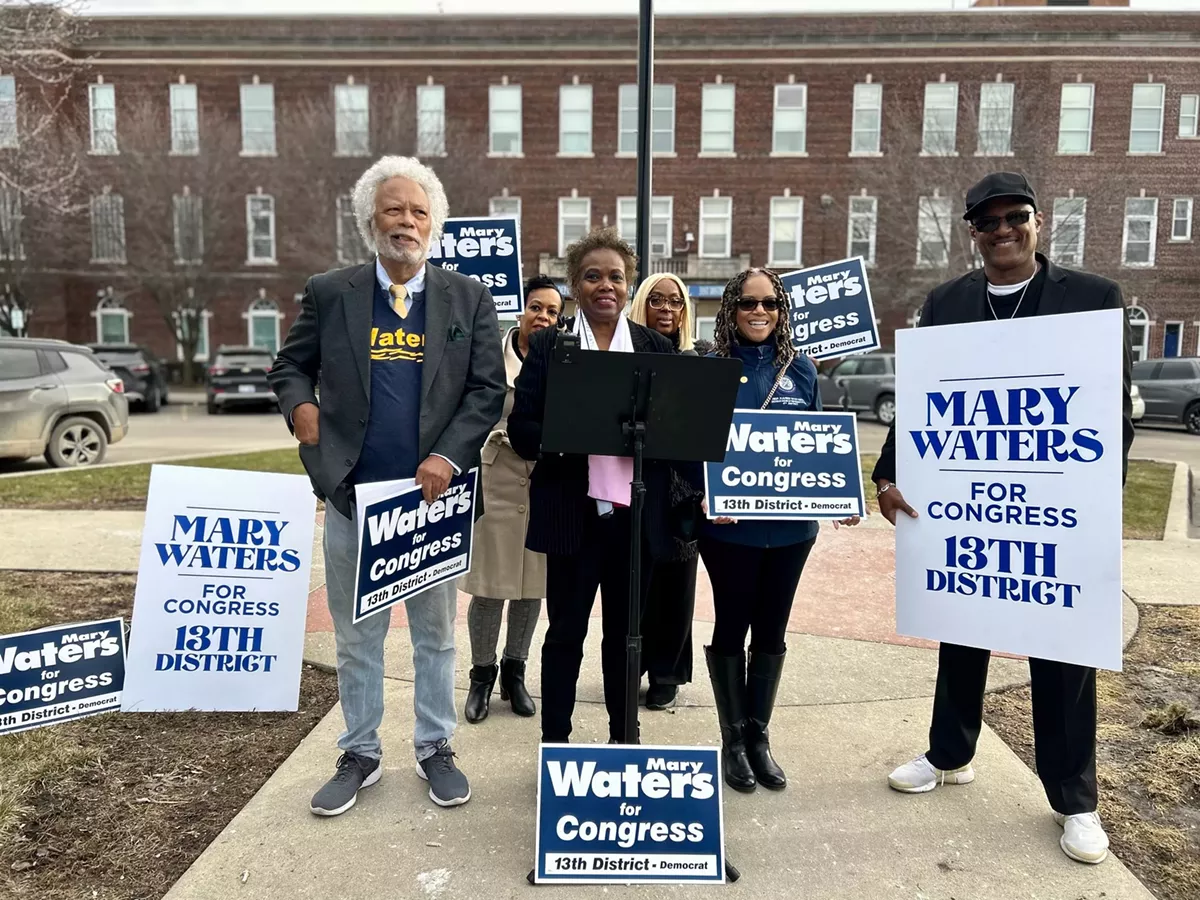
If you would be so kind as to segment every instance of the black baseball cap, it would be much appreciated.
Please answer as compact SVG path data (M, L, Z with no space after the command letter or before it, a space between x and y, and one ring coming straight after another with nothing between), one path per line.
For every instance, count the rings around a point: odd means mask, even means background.
M966 192L966 208L963 216L964 220L970 221L983 205L994 198L1009 197L1027 200L1037 212L1036 195L1027 178L1021 174L1009 172L997 172L986 176Z

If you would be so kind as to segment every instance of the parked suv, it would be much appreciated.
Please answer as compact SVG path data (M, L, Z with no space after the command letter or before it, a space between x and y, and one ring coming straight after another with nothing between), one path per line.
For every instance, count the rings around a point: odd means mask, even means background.
M24 459L43 454L50 465L57 467L93 465L103 461L109 445L124 438L128 428L128 401L124 394L124 382L87 348L60 341L19 338L0 338L0 458Z
M891 353L869 353L844 359L818 379L823 407L827 410L844 410L873 413L883 425L890 426L895 418L895 355Z
M121 377L125 386L125 394L131 404L137 403L145 412L157 412L161 405L168 403L168 384L165 365L162 360L143 347L131 344L90 344L89 346L98 358Z
M273 354L263 348L244 346L220 346L214 361L207 371L207 409L209 414L215 414L233 406L275 406L278 400L267 381L267 373L274 361Z
M1143 421L1183 424L1191 434L1200 434L1200 358L1175 358L1145 360L1134 364L1132 377L1145 404L1145 413Z

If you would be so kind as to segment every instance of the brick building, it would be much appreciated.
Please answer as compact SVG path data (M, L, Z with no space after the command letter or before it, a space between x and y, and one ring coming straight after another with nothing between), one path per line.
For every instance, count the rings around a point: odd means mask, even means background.
M418 154L443 174L455 213L520 212L525 271L564 276L563 247L589 227L606 222L632 230L636 167L636 20L629 18L172 18L97 19L73 50L89 63L79 69L69 95L86 166L81 212L58 219L29 211L0 192L0 280L22 278L34 305L28 331L82 342L127 337L174 359L178 310L202 310L197 359L220 343L279 344L308 274L363 258L346 195L359 173L383 152ZM790 268L861 254L872 264L872 292L886 337L910 321L929 287L975 264L960 210L965 187L988 170L1015 167L1034 179L1047 220L1044 250L1061 261L1112 277L1124 286L1139 356L1196 355L1200 324L1200 258L1191 224L1200 188L1200 14L1196 13L978 9L944 13L661 19L657 24L654 111L654 269L680 273L697 299L701 331L708 329L723 282L748 264ZM0 70L0 149L6 145L5 106L21 108L22 80Z

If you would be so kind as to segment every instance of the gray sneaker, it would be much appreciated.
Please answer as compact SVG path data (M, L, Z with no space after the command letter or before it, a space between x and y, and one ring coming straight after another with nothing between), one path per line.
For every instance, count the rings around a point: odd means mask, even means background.
M433 755L417 763L417 775L430 783L429 796L434 803L443 807L450 807L465 804L470 798L470 789L467 777L457 767L454 761L455 755L448 743L442 745Z
M345 752L338 760L336 774L313 796L310 807L312 813L322 816L336 816L345 812L355 805L358 791L379 782L382 772L380 760Z

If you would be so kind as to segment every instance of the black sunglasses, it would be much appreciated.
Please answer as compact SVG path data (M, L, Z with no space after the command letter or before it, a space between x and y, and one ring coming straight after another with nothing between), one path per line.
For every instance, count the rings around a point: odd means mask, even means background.
M978 232L989 233L996 231L999 227L1003 217L996 216L984 216L976 219L972 223ZM1002 220L1007 222L1009 226L1014 228L1026 224L1034 213L1030 210L1018 210L1007 213Z
M778 298L774 297L765 297L760 299L743 297L736 301L736 305L739 310L745 312L751 312L756 310L760 304L765 312L774 312L778 310L781 304Z

